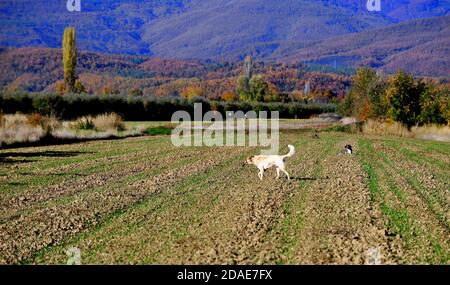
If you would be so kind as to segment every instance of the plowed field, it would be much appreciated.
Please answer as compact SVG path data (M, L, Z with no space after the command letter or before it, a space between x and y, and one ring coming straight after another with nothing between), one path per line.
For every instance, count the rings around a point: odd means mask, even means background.
M282 153L287 153L287 144L294 144L298 153L286 162L293 180L275 179L275 170L268 171L262 183L258 180L256 167L243 164L247 156L260 153L256 147L196 147L174 148L168 136L144 137L54 146L0 150L0 264L65 264L67 260L66 250L71 247L80 248L82 264L384 264L450 264L450 144L417 140L322 132L318 138L305 131L287 131L281 133ZM345 144L353 145L355 155L338 155Z

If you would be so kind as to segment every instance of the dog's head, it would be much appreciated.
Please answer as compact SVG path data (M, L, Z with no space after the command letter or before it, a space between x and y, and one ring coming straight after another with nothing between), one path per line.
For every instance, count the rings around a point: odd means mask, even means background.
M250 156L252 157L248 157L246 160L246 164L253 164L254 158L254 156Z
M352 146L351 145L347 145L346 144L345 149L348 154L352 154L353 153Z

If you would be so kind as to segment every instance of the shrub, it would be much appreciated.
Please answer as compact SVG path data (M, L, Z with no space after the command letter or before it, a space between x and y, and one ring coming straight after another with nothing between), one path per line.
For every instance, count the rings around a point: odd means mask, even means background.
M64 82L57 82L55 85L55 92L60 95L64 95L67 91L67 88Z
M123 131L125 130L125 126L121 117L118 115L114 113L111 113L107 114L99 115L93 118L93 123L95 127L95 129L102 131L107 131L112 130Z
M133 96L143 96L143 92L142 90L138 88L133 88L135 89L132 89L130 93L132 97Z
M36 113L27 116L27 118L28 124L34 127L40 126L44 131L47 134L49 134L54 130L60 127L61 125L60 121L54 117L44 116L40 114Z
M442 116L445 122L450 126L450 91L449 89L445 89L441 91L441 95L439 97L439 109Z
M78 80L77 80L75 84L74 91L74 92L78 94L85 93L86 93L86 89L82 82Z
M56 117L52 116L48 117L49 116L44 116L40 123L41 128L43 129L46 134L50 134L55 130L61 127L61 123Z
M95 129L95 125L91 116L84 116L75 121L71 126L72 128L80 130L93 130Z
M171 135L172 131L173 128L166 126L160 126L158 127L153 127L149 128L144 131L145 134L153 136L158 135Z
M5 118L2 112L0 112L0 128L4 126Z
M226 102L232 102L237 100L237 96L233 93L235 92L227 91L226 92L225 91L221 97L222 100Z
M54 116L58 116L64 107L63 108L64 102L64 100L62 96L33 96L32 101L32 111L43 115Z
M28 123L32 126L35 127L41 124L43 117L41 114L37 113L32 113L34 114L29 115L27 119Z

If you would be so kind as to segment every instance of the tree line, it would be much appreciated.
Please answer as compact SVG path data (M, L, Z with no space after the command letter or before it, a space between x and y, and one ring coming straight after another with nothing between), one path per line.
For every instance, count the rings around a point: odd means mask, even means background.
M340 106L341 113L348 116L353 116L362 121L370 119L376 119L401 122L409 128L416 125L435 124L450 124L450 87L437 84L432 80L420 79L416 79L413 75L401 70L395 74L390 76L386 76L370 68L360 68L352 79L352 87Z

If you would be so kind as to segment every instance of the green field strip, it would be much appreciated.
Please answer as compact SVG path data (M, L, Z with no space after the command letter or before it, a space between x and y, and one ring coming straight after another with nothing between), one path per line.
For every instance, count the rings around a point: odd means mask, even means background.
M13 179L9 179L8 183L0 186L0 192L4 194L19 194L33 187L43 187L52 184L56 184L60 183L69 177L77 178L81 175L87 175L96 173L111 168L111 164L122 163L110 160L104 158L113 157L111 158L125 157L132 153L137 153L144 148L141 144L135 148L119 150L100 152L93 156L85 156L77 158L45 158L46 162L46 166L44 167L37 162L33 162L31 166L24 169L20 168L9 174L15 178ZM46 173L44 172L53 169L57 170L72 165L82 163L82 164L64 171L62 176L60 173ZM129 164L133 164L131 160L140 160L139 155L129 160ZM70 151L81 151L78 147L77 149L73 149ZM104 159L103 162L94 161L100 159ZM161 146L169 144L161 142ZM153 146L158 148L160 144Z
M424 256L417 256L417 261L421 263L433 263L444 264L449 257L449 253L443 251L442 246L429 232L425 230L414 220L418 218L405 208L404 202L408 194L401 190L396 185L391 172L388 170L393 169L386 159L388 158L383 154L376 153L372 147L369 139L359 139L358 143L361 148L361 153L358 155L364 169L369 177L368 185L371 192L371 196L374 204L378 205L383 214L387 219L387 228L394 234L398 234L404 243L405 249L411 252L432 245L432 256L422 257ZM391 206L392 202L386 200L386 196L382 189L382 185L394 193L401 203L397 203L397 207Z
M450 233L450 221L448 221L446 216L449 209L449 204L446 195L448 195L448 189L429 189L423 185L417 178L417 177L404 169L395 166L393 162L386 157L384 159L393 167L395 167L399 172L416 191L419 195L424 201L427 205L429 209L435 216L444 226ZM401 158L409 160L419 164L423 164L427 166L431 166L430 163L426 162L423 158L412 152L402 147L397 144L390 143L387 145L390 145L396 149L398 153L402 154ZM442 179L448 179L449 175L442 174L438 176Z
M448 178L450 174L450 163L439 159L435 157L431 157L427 155L428 151L420 148L419 147L420 151L413 150L409 148L411 148L411 144L405 143L400 144L400 142L396 141L390 141L385 144L390 146L398 151L403 154L406 158L419 164L425 165L431 168L439 175L443 178ZM450 147L445 155L448 157L450 153Z

